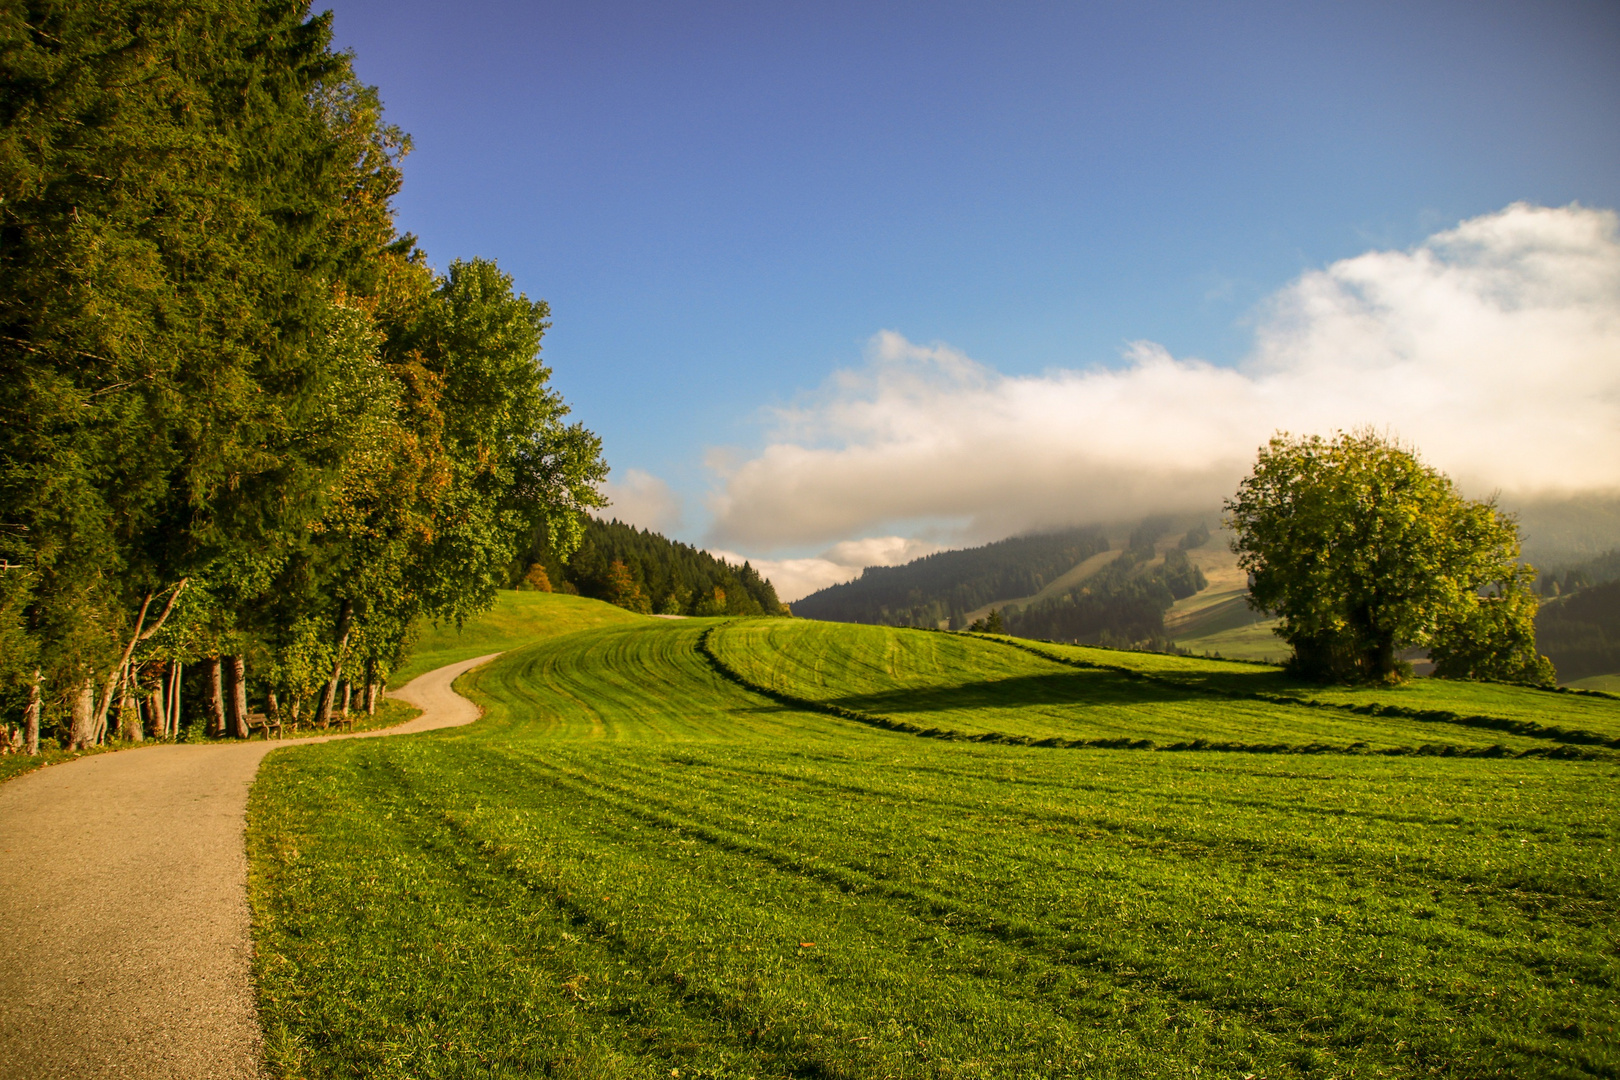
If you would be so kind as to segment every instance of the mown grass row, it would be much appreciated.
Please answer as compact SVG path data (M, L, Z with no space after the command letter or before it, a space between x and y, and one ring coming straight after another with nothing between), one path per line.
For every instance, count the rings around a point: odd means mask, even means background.
M731 624L706 638L705 650L740 683L798 707L815 708L880 727L935 737L1065 747L1100 747L1282 753L1345 753L1587 757L1590 750L1552 742L1541 735L1477 724L1449 724L1432 715L1419 719L1375 701L1350 709L1324 706L1314 700L1185 680L1090 659L1045 654L1043 649L1000 639L884 627L755 620ZM1237 666L1203 663L1208 678L1220 678ZM1180 659L1122 652L1151 664ZM1257 672L1244 666L1235 670L1252 679Z
M1128 663L1108 663L1089 656L1067 655L1053 651L1054 642L1037 643L1015 638L984 636L983 640L993 641L1072 667L1116 672L1129 678L1148 679L1179 687L1191 686L1212 695L1233 699L1341 710L1363 716L1396 717L1430 723L1452 724L1520 735L1568 744L1620 748L1620 736L1498 715L1459 712L1449 708L1425 708L1374 700L1351 700L1350 691L1295 683L1286 690L1265 690L1232 685L1235 680L1216 669L1213 679L1209 668L1181 667L1179 677ZM1620 722L1620 709L1615 708L1609 695L1582 691L1512 687L1507 699L1513 712L1525 708L1525 699L1541 694L1576 694L1605 702L1578 710L1578 715L1610 725ZM1489 684L1460 684L1439 691L1453 697L1481 698L1480 687L1490 692ZM1547 712L1566 712L1542 699L1534 703ZM1361 697L1388 693L1384 688L1369 688ZM1272 668L1273 681L1292 683ZM1103 652L1100 648L1070 647L1090 653ZM1186 678L1188 672L1197 672L1198 678ZM1437 680L1426 680L1425 685L1433 685Z
M389 686L398 688L422 673L453 663L528 644L538 640L602 626L641 624L646 618L612 605L565 594L503 590L497 594L496 606L461 625L425 622L413 628L414 639L408 661L390 675Z
M1533 746L1514 751L1499 743L1486 746L1463 746L1428 743L1418 746L1389 746L1376 749L1364 741L1338 745L1316 741L1308 744L1254 743L1198 737L1162 745L1151 739L1123 737L1066 738L1059 736L1014 735L992 730L965 732L953 728L927 727L834 704L796 696L772 687L754 683L725 660L713 647L712 638L717 628L709 627L698 638L698 648L720 674L740 686L792 708L821 713L881 729L934 739L1057 749L1100 749L1282 754L1376 754L1387 756L1487 757L1491 758L1539 756L1561 758L1579 758L1591 756L1568 747L1549 748Z
M993 1076L1605 1076L1618 1070L1616 771L1612 762L1034 751L1026 747L914 739L765 698L720 675L698 650L702 635L730 652L741 629L694 621L587 630L523 649L464 680L488 711L476 726L421 737L341 743L272 755L254 789L249 831L260 1008L273 1072L285 1076L970 1077ZM910 686L927 658L869 640L856 658ZM980 642L973 649L1012 664L1041 661Z

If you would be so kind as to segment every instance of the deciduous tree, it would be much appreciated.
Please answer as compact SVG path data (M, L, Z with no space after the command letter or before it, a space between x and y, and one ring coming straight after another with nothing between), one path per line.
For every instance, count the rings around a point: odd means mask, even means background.
M1240 564L1250 575L1250 605L1281 617L1277 633L1294 647L1293 669L1309 678L1390 681L1403 677L1398 654L1411 647L1429 648L1442 675L1550 682L1551 665L1534 651L1532 569L1520 566L1516 522L1493 502L1464 499L1447 477L1420 461L1415 451L1365 429L1332 438L1276 436L1261 451L1253 470L1225 506Z

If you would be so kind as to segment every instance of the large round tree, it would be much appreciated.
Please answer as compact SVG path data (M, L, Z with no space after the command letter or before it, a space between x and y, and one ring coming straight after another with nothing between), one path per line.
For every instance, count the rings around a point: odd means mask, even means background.
M1421 462L1414 452L1369 430L1337 434L1334 438L1277 436L1261 451L1254 468L1225 507L1240 565L1250 574L1250 605L1281 617L1277 633L1293 647L1292 669L1314 679L1391 681L1405 674L1398 655L1409 647L1427 648L1440 676L1546 683L1553 679L1552 665L1534 649L1534 569L1518 562L1520 544L1515 521L1490 501L1465 500L1446 476Z

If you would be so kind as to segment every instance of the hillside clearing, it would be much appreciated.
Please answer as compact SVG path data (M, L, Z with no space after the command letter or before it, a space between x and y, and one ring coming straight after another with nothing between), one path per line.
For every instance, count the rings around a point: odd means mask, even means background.
M1103 567L1116 560L1121 553L1113 548L1091 556L1053 580L1033 595L993 601L965 614L962 618L963 625L987 617L992 610L1004 609L1010 606L1024 606L1062 595L1092 576Z

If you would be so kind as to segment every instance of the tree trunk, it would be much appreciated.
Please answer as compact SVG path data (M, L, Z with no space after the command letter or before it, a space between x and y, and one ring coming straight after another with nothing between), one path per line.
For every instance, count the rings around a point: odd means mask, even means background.
M341 675L346 649L353 607L352 600L345 599L342 605L336 631L337 650L331 675L322 692L316 721L322 728L329 727L336 691Z
M366 685L365 690L365 707L368 715L374 715L376 710L378 698L377 671L377 665L374 657L368 657L365 670Z
M152 738L163 738L167 736L168 728L165 700L166 695L160 678L147 697L148 723L148 730Z
M350 711L353 687L352 680L345 680L343 684L343 697L342 701L341 712L344 717L348 716Z
M179 659L172 662L169 683L170 704L167 711L169 734L177 740L180 732L181 716L182 676L183 667Z
M41 680L41 671L37 668L30 686L29 703L25 711L24 726L24 751L30 756L36 756L38 752L41 700L40 686Z
M183 578L174 587L164 608L156 622L148 628L144 625L154 593L147 593L138 616L135 631L124 650L119 663L110 676L101 703L96 710L96 741L99 742L105 730L108 711L113 699L115 688L122 691L128 676L128 666L134 650L138 644L150 638L162 628L188 584L190 578ZM121 716L120 723L122 728L123 721Z
M95 714L95 690L92 677L87 673L83 678L72 710L69 749L73 750L84 749L94 744L95 728L97 722Z
M1387 639L1379 642L1376 657L1377 669L1376 676L1381 681L1390 681L1395 678L1397 670L1396 650L1392 639Z
M281 722L281 713L277 695L274 689L268 689L266 701L267 705L267 716L274 722L278 724Z
M125 648L118 664L109 675L97 713L97 742L105 729L107 716L115 695L123 696L129 660L137 644L141 641L146 617L153 597L149 592L145 597L138 616L134 633ZM123 727L122 704L120 700L121 711L120 720L120 735Z
M247 739L251 732L248 719L249 713L246 691L245 657L239 653L227 658L226 663L229 679L229 692L231 735L236 738Z
M290 713L291 725L295 730L298 725L301 711L302 702L302 698L295 694L292 699Z
M142 729L137 688L133 688L133 679L131 671L127 667L119 689L118 736L122 741L137 742L142 741Z
M209 705L210 712L207 725L207 735L216 737L223 736L227 727L225 696L222 678L222 664L220 658L216 656L204 660L206 675L209 681L210 694Z

